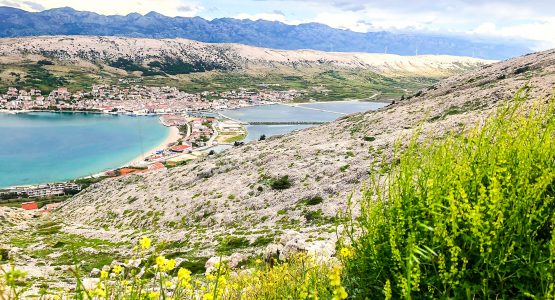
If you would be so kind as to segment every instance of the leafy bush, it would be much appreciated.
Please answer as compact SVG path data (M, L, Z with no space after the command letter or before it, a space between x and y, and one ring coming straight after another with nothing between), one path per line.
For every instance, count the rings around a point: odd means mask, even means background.
M323 202L323 198L321 196L317 195L312 197L306 198L300 201L303 203L303 204L311 206L320 204Z
M375 141L376 138L372 136L366 136L362 139L365 141L370 142Z
M431 140L422 144L416 142L417 136L399 158L398 164L394 165L386 179L374 177L362 198L362 215L351 229L361 229L362 236L352 239L356 254L345 262L347 286L354 299L400 298L481 299L552 299L555 295L555 136L555 105L551 104L529 107L519 104L500 109L481 126L461 135L453 134L442 140ZM516 100L524 100L518 94Z
M272 179L269 184L272 189L277 190L282 190L290 188L292 185L292 184L289 179L289 176L287 175L281 177Z

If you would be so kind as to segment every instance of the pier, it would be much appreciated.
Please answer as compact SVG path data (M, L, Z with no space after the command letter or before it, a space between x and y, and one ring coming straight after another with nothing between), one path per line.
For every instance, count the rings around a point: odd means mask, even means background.
M287 121L279 122L265 121L262 121L258 122L249 122L248 125L319 125L328 123L330 122L318 121Z

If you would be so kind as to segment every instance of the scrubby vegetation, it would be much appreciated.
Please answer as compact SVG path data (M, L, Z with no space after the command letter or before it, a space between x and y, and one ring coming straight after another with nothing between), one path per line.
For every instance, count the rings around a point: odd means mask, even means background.
M271 179L269 183L270 187L275 190L282 190L290 188L292 185L288 175L287 175Z
M454 132L442 138L414 135L408 145L399 144L387 170L377 170L365 187L361 201L360 214L346 219L344 236L339 240L336 258L319 259L307 254L294 255L284 261L273 260L250 262L244 269L230 270L225 262L217 263L205 276L195 275L190 270L176 266L176 261L155 251L146 237L141 240L138 248L125 264L117 263L103 269L99 283L93 288L83 286L79 272L74 273L77 283L70 295L80 299L343 299L525 299L553 299L555 295L555 108L554 100L532 104L518 94L513 103L498 110L487 120L463 132ZM18 299L28 284L23 273L13 270L0 271L0 292ZM229 253L231 249L245 248L257 243L271 243L271 236L252 243L240 236L228 236L219 241L220 253ZM321 196L298 200L307 222L320 222L322 211L305 207L322 203ZM271 186L272 182L290 183L287 176L274 178L263 175L260 182ZM40 230L52 231L60 228L49 226Z
M398 164L393 167L387 178L374 177L362 200L362 215L351 229L361 229L362 235L352 239L356 254L345 263L347 288L354 298L419 299L426 298L455 299L553 299L555 295L555 123L553 104L538 103L531 108L518 104L501 109L482 126L471 129L467 134L453 134L442 140L431 139L421 145L417 137L398 157ZM522 102L524 97L517 96L515 101Z
M114 264L107 266L100 272L98 283L93 287L86 287L78 270L72 270L77 283L73 291L55 292L41 291L42 298L107 299L199 299L207 300L220 299L344 299L348 296L341 282L341 267L338 263L326 262L319 262L309 255L295 255L286 262L274 265L267 264L258 259L250 271L231 272L226 261L217 262L205 276L196 276L188 269L176 266L177 261L157 254L153 250L150 239L142 237L129 264ZM0 299L22 299L27 286L25 273L12 268L8 270L0 270Z

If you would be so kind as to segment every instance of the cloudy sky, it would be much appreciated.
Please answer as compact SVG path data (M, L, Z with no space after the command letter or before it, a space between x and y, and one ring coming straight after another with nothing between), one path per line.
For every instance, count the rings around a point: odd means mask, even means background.
M81 10L93 11L103 14L125 14L136 12L144 14L153 11L170 16L199 16L209 19L224 17L273 20L293 24L312 22L324 23L333 27L363 32L381 30L407 32L426 32L459 35L467 35L489 39L533 40L537 50L555 47L555 0L455 0L451 1L431 0L264 0L111 0L0 0L0 5L12 6L34 11L66 6Z

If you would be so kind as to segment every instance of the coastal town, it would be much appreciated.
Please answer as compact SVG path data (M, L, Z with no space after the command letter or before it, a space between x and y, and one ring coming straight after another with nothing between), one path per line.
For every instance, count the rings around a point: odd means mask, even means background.
M289 102L299 97L301 93L295 90L278 91L267 89L262 89L258 91L250 91L246 89L242 89L223 92L213 92L189 93L181 91L174 87L162 87L125 84L127 85L94 85L91 90L71 92L65 87L58 88L46 93L38 89L27 90L10 87L6 93L0 95L0 110L15 111L38 110L69 111L90 111L115 114L140 115L155 114L166 114L213 110L232 109L256 105Z
M4 94L0 95L0 112L13 113L36 111L92 112L119 115L139 116L154 115L159 116L161 124L170 128L170 133L167 139L155 149L145 153L125 166L90 176L92 178L115 177L154 171L175 167L197 158L213 154L218 150L225 149L240 144L247 133L243 123L233 120L214 112L220 110L270 104L291 102L302 94L294 90L280 91L269 90L251 91L244 89L225 92L205 92L194 94L183 92L174 87L156 87L137 85L94 85L90 91L71 92L63 87L55 89L46 95L38 89L22 90L12 87ZM0 195L18 198L43 198L67 195L81 190L82 186L73 182L56 183L13 187L0 190ZM26 204L27 209L36 207Z

